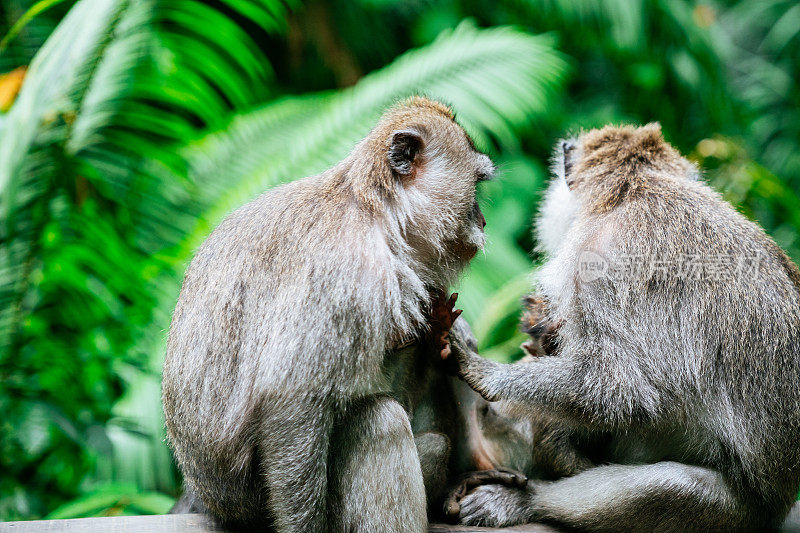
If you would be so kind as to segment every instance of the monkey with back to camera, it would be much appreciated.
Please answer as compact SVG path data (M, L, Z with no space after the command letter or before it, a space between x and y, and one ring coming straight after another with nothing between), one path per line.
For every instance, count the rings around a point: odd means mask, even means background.
M280 531L424 531L427 525L424 477L442 479L421 469L442 462L424 453L449 453L448 443L427 440L417 450L409 421L410 395L392 384L412 372L397 359L404 341L425 335L433 294L442 294L483 245L485 221L476 201L476 183L491 177L494 167L487 156L478 152L447 106L417 96L387 112L364 140L340 163L321 174L274 188L228 216L200 247L187 270L170 329L163 378L163 398L168 438L190 494L213 516L226 525L272 527Z
M561 423L569 442L594 455L569 474L552 481L530 480L524 489L489 484L453 498L452 504L462 523L500 526L542 520L570 528L597 531L755 531L778 527L797 497L800 470L800 271L758 225L749 221L700 180L696 168L663 140L658 124L641 127L605 127L560 144L556 171L536 226L547 260L538 274L538 292L555 336L553 353L510 366L482 359L455 337L451 344L462 378L488 400L508 411Z

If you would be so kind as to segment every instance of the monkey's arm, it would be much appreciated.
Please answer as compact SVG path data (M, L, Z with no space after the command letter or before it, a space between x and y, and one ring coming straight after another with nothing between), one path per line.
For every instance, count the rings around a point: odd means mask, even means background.
M662 403L659 394L636 363L635 357L624 354L605 354L585 352L565 346L560 355L551 357L540 357L514 364L503 364L482 358L457 337L452 337L451 346L457 362L459 376L488 401L505 400L547 412L598 429L613 428L656 415ZM595 344L587 341L586 346Z

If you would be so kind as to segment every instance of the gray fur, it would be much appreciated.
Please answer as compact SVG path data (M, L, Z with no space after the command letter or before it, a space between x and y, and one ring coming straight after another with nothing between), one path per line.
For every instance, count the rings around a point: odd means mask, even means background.
M556 354L509 366L482 359L455 339L453 346L463 378L489 401L503 400L509 411L562 424L567 438L590 462L554 481L530 481L526 490L484 485L462 500L461 519L468 524L506 525L541 519L588 531L756 531L778 526L795 500L800 484L800 275L797 268L757 225L747 220L696 177L697 170L662 140L657 125L643 128L607 128L581 135L570 175L553 184L538 228L549 257L538 277L540 295L551 304L551 320L559 323ZM761 257L757 270L723 279L689 279L654 269L640 275L587 277L581 269L581 255L588 251L613 265L623 257L642 256L673 264L691 256ZM560 239L549 233L551 216L567 228Z
M187 271L171 325L163 377L163 396L168 438L188 488L224 524L252 526L269 525L280 531L424 531L426 526L423 478L409 420L418 399L403 403L404 392L391 374L409 375L410 369L398 368L396 347L405 339L424 337L431 291L444 291L483 243L482 216L475 206L475 184L492 166L487 156L475 152L448 107L417 97L388 112L346 159L324 173L272 189L227 217L198 250ZM396 132L418 132L420 144L413 151L393 147Z

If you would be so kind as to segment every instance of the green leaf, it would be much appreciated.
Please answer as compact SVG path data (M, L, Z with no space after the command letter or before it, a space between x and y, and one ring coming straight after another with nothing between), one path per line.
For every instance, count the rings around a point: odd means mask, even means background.
M174 498L155 492L140 492L135 485L114 483L102 486L78 498L59 507L47 516L48 520L118 515L125 514L166 514L175 502Z
M24 497L2 498L1 515L36 516L98 479L127 479L139 486L175 492L178 482L163 437L157 375L148 365L163 353L163 332L179 282L174 254L167 253L192 227L202 205L185 174L186 164L176 147L239 108L248 108L268 97L273 90L271 65L250 34L282 29L287 5L279 0L230 0L235 12L197 0L79 0L33 58L21 91L8 114L0 117L0 377L0 403L13 413L0 432L0 468L13 482L0 481L2 491L23 489ZM162 511L164 500L153 497L134 499L135 488L112 506L115 513ZM69 513L86 515L88 507L109 506L109 494L92 494ZM35 427L23 415L38 404L45 420ZM125 386L138 392L124 398L111 413Z
M83 0L74 7L41 49L31 64L22 88L11 110L6 117L3 137L0 141L0 194L2 198L2 214L7 218L14 197L8 190L11 178L17 174L37 135L59 116L75 114L88 80L98 63L109 40L109 36L128 3L111 0Z
M30 7L11 27L4 37L0 41L0 53L4 51L8 45L23 29L30 22L38 15L44 12L50 8L64 1L65 0L40 0Z
M548 36L534 36L515 29L502 27L482 30L467 21L454 30L443 32L432 44L405 54L388 66L365 77L352 88L340 92L282 98L258 109L234 117L226 128L193 145L187 155L191 163L192 177L214 202L202 217L204 221L188 239L185 249L192 250L225 214L276 184L319 172L342 158L369 129L384 109L401 98L414 94L425 94L452 104L459 120L480 145L489 147L493 138L505 149L518 149L514 132L526 127L542 115L566 71L566 65Z

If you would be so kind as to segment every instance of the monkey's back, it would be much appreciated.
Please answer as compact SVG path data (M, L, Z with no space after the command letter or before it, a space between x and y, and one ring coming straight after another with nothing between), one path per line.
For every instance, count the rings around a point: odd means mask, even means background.
M655 180L648 191L634 197L607 216L618 232L610 250L611 260L636 258L649 263L650 273L608 285L599 292L629 314L635 309L629 331L616 332L633 343L642 356L645 378L673 393L677 405L661 407L683 411L684 428L662 428L682 444L684 456L721 467L732 478L751 485L776 507L794 500L800 480L800 280L797 268L763 230L740 214L703 182Z
M330 190L331 175L322 175L275 188L229 215L199 248L188 269L173 316L168 342L162 389L168 437L187 482L197 491L217 487L205 500L221 499L220 509L232 508L224 500L247 501L244 496L259 493L251 487L253 468L258 467L257 439L265 418L293 417L298 404L314 405L321 410L333 408L341 396L338 386L354 389L353 376L359 377L363 394L380 389L380 359L372 354L385 346L388 286L385 279L369 271L382 268L375 261L381 250L363 250L359 240L370 223L349 206L347 197ZM263 513L263 509L250 510L243 515Z

